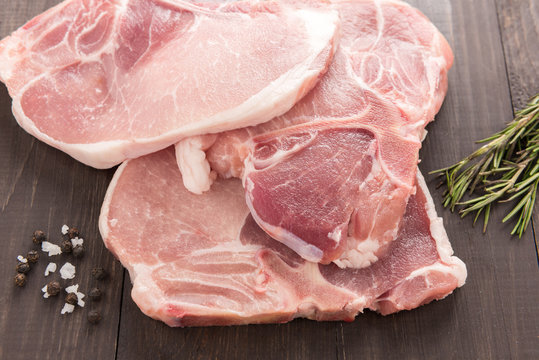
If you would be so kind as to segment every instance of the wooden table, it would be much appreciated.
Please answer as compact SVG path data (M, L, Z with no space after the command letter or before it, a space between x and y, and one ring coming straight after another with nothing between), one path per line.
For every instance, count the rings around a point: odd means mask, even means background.
M386 317L367 312L351 323L298 320L282 325L173 329L144 316L130 298L131 285L127 273L102 244L97 225L102 199L114 170L100 171L89 168L28 135L16 123L10 111L11 100L5 88L0 86L0 284L0 359L206 359L355 359L423 359L453 358L458 359L539 359L539 274L535 233L531 228L521 240L508 235L511 225L499 225L506 209L498 208L493 212L490 226L486 235L467 218L463 220L441 207L441 191L435 189L435 180L431 175L429 183L439 214L443 217L456 254L467 263L469 274L466 285L444 300L410 311ZM413 4L423 11L445 34L454 50L456 61L451 71L449 92L436 122L428 126L429 134L421 151L423 173L452 163L474 149L474 141L501 129L528 97L539 91L539 2L532 0L413 0ZM63 299L42 299L40 289L49 280L42 275L48 259L43 256L30 274L26 287L22 289L13 286L16 256L32 249L31 233L36 229L42 229L58 242L63 223L78 226L85 238L86 256L75 262L81 289L87 290L97 282L88 275L93 266L104 266L111 276L99 285L106 293L100 304L77 310L72 315L60 316ZM0 0L0 37L4 37L35 15L55 4L58 0ZM98 308L105 318L98 326L90 325L86 320L88 308ZM62 256L53 260L60 264L67 259ZM536 211L534 224L537 230L539 219Z

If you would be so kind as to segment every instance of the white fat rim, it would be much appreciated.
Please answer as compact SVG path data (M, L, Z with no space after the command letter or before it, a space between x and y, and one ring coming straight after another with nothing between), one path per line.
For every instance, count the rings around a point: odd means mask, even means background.
M437 215L434 203L423 176L418 168L417 173L417 181L418 185L422 190L426 199L426 203L425 207L430 221L430 232L432 237L436 243L437 251L443 264L451 268L451 272L456 278L458 283L458 287L460 287L464 284L467 277L467 270L465 265L460 259L453 255L453 250L443 224L443 219Z
M288 111L306 91L303 85L310 81L314 83L321 72L310 67L325 49L330 47L332 55L337 45L337 41L332 41L336 36L339 24L338 12L333 10L313 17L314 10L304 10L298 13L308 28L317 28L315 35L310 41L311 46L315 46L312 50L310 56L298 64L240 105L217 114L206 119L165 133L157 136L127 140L111 140L85 144L81 143L72 144L59 141L40 131L31 119L26 116L20 103L20 94L14 94L12 109L15 117L20 126L35 137L48 144L63 151L82 163L99 169L110 168L129 158L134 158L163 149L186 137L206 133L216 133L243 127L255 125L265 122ZM234 127L229 125L229 121L234 121ZM238 117L243 120L237 122ZM325 18L326 22L320 21ZM24 87L20 92L24 92Z

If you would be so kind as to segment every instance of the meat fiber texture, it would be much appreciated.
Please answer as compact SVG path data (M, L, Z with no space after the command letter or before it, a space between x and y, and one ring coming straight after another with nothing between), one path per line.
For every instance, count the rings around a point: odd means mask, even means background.
M362 268L374 263L390 249L391 242L396 238L409 196L415 191L415 176L421 142L425 134L424 128L439 110L447 89L447 72L453 61L452 52L445 39L430 21L417 10L400 1L346 0L333 0L330 5L340 13L342 38L329 70L314 89L286 114L258 126L218 134L185 139L176 145L176 154L186 187L197 194L207 190L217 176L242 178L247 202L255 221L270 235L294 250L306 260L326 264L333 262L342 267Z
M339 25L338 12L324 6L297 7L275 1L195 4L179 0L67 0L33 19L0 42L0 80L6 84L13 101L13 114L22 127L37 138L67 153L79 161L97 168L108 168L123 161L162 149L187 136L222 131L261 123L285 112L311 89L326 70L336 46Z
M178 179L181 175L176 165L173 149L167 150L125 162L117 171L107 192L100 216L100 230L106 245L129 271L133 283L132 298L144 313L171 326L196 326L286 322L298 317L320 320L339 320L352 321L357 314L367 308L386 314L417 307L433 300L443 298L466 281L466 266L454 256L440 218L436 216L434 205L421 175L417 175L417 193L410 198L397 238L390 246L388 253L373 265L362 269L341 269L334 264L324 265L306 261L282 244L271 239L254 221L245 203L241 183L238 179L217 179L211 190L202 195L196 195L188 191Z

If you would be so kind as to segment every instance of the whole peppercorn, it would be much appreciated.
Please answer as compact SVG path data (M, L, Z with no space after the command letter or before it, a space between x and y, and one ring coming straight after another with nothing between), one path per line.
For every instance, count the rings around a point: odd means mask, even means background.
M82 257L84 254L84 249L82 245L78 245L73 248L73 255L78 258Z
M108 274L107 273L104 268L93 268L91 272L93 277L98 280L102 280L106 278Z
M46 236L43 231L39 230L36 230L33 234L33 235L32 239L35 244L40 244L47 239Z
M39 257L39 253L36 250L32 250L27 253L27 257L26 257L28 261L32 263L36 263L38 261Z
M58 281L52 281L47 284L47 292L50 296L54 296L58 295L61 290L61 287Z
M67 235L68 235L70 239L72 239L76 237L79 237L80 234L78 229L74 227L73 228L69 228Z
M92 310L88 313L87 317L88 321L93 324L97 324L101 319L101 314L96 310Z
M63 240L60 246L61 248L62 253L71 253L73 249L72 245L71 240L67 239L65 240Z
M72 292L70 293L68 293L65 300L67 304L76 305L78 301L78 297L77 297L76 293Z
M96 287L90 290L88 295L91 300L94 301L100 301L102 293L100 289Z
M22 273L18 273L15 277L14 279L15 283L16 286L21 287L25 286L26 282L26 275Z
M25 274L29 272L30 270L30 265L27 263L23 262L19 262L16 266L16 271L19 273Z

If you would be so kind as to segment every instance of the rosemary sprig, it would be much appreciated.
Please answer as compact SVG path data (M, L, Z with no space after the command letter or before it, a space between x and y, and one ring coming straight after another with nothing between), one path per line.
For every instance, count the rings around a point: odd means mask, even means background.
M459 212L462 217L475 212L474 225L481 214L484 214L484 221L483 232L487 228L492 204L496 202L504 202L513 201L517 203L502 221L505 222L518 215L517 222L511 233L521 237L530 223L539 184L539 93L531 98L525 108L517 112L514 120L509 123L505 129L485 139L478 141L484 145L454 165L432 172L438 173L443 177L443 181L447 186L444 196L443 205L453 211L456 206L463 206ZM461 201L466 192L472 197L466 201Z

